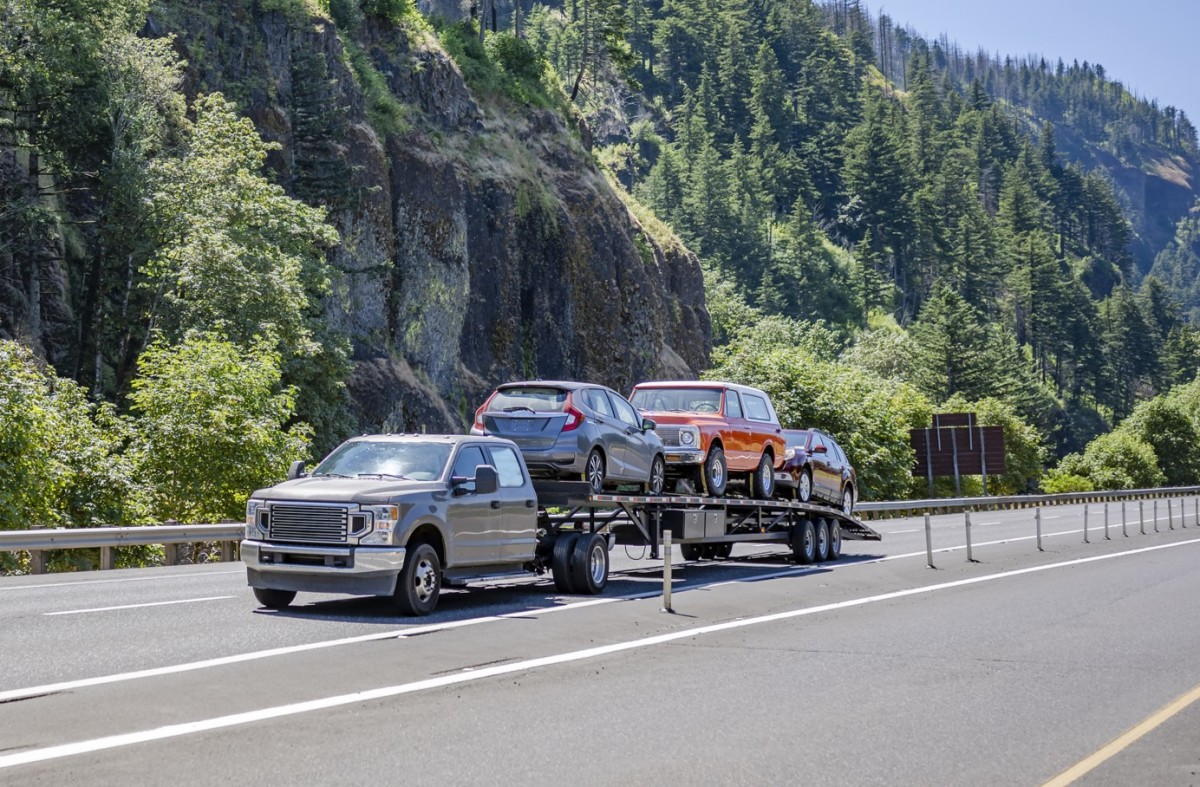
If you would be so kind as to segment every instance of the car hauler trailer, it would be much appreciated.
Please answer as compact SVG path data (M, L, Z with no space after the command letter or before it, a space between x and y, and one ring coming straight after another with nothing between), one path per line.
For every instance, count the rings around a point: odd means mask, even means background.
M591 533L609 533L617 544L649 547L651 559L657 559L663 532L669 532L685 560L728 558L734 545L741 543L771 543L789 546L797 563L806 564L840 558L843 539L880 541L881 535L853 515L833 507L793 501L672 495L654 496L608 494L592 495L584 482L534 482L539 501L540 528L555 542L554 555L572 555L574 540ZM562 592L596 592L573 586L569 560L551 557L550 566L557 587Z

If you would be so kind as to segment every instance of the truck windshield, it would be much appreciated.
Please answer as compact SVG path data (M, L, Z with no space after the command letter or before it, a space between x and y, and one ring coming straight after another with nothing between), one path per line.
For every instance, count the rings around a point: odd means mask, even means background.
M507 412L520 411L543 412L563 412L567 402L568 392L562 389L545 387L516 387L498 390L488 405L488 412Z
M653 412L719 413L722 393L721 389L691 388L646 388L634 390L630 401L639 410Z
M397 477L412 480L436 480L441 478L451 452L451 445L440 442L353 441L341 445L315 468L312 475L318 477L323 475L348 477L369 476Z

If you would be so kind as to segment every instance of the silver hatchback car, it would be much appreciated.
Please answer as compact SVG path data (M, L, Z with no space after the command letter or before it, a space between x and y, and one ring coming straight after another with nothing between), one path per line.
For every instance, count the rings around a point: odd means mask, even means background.
M581 479L588 482L596 495L607 485L638 483L647 494L661 494L665 484L665 464L663 443L654 431L655 423L642 417L623 396L604 386L574 382L550 381L511 382L498 387L477 411L471 434L494 435L512 440L520 449L532 476Z

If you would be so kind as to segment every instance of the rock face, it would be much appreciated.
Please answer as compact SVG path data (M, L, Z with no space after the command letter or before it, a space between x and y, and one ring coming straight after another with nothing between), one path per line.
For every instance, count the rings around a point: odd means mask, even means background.
M418 431L462 430L493 386L516 378L585 379L626 391L639 380L665 376L692 377L707 364L711 335L698 260L674 239L656 240L634 217L558 113L517 107L470 91L457 67L431 37L370 19L350 39L403 108L403 127L382 131L370 121L360 61L353 65L332 22L292 10L259 12L239 0L209 1L198 9L173 2L163 4L148 29L154 34L174 33L182 55L189 61L189 93L221 90L238 101L266 139L281 145L270 161L282 183L299 185L302 139L297 130L297 106L314 53L323 61L330 101L343 113L340 138L325 140L321 162L340 165L353 186L353 199L328 202L344 243L330 257L336 276L325 308L330 324L351 337L356 368L348 384L363 430Z

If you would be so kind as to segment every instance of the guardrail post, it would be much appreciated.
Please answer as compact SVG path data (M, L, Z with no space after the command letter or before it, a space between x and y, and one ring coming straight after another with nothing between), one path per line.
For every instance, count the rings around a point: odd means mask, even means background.
M931 569L935 568L933 561L930 516L927 511L924 515L924 525L926 541L927 563L927 567Z
M964 511L965 519L966 552L968 562L975 562L972 550L971 527L970 511Z
M1085 502L1083 525L1083 543L1089 543L1088 530L1088 525L1089 507Z
M1139 501L1139 522L1140 534L1143 535L1145 534L1144 511L1144 501Z
M235 542L230 541L221 542L221 560L226 563L233 562L234 558L234 550Z
M1036 534L1036 543L1038 551L1044 551L1042 544L1042 531L1041 506L1037 505L1035 512Z
M100 570L111 570L115 568L115 555L114 548L110 546L102 546L100 549Z
M1173 517L1173 502L1169 499L1167 500L1168 516L1168 522L1169 530L1174 530Z
M1158 518L1158 500L1156 497L1153 501L1153 505L1152 509L1153 515L1153 528L1155 533L1159 533Z
M29 550L29 570L31 574L38 575L46 573L46 564L45 555L42 550Z
M672 534L669 529L662 532L663 557L663 606L660 611L668 612L673 614L671 595L672 583L672 545L671 540Z
M174 566L178 565L178 544L168 543L163 545L164 563L165 566Z

